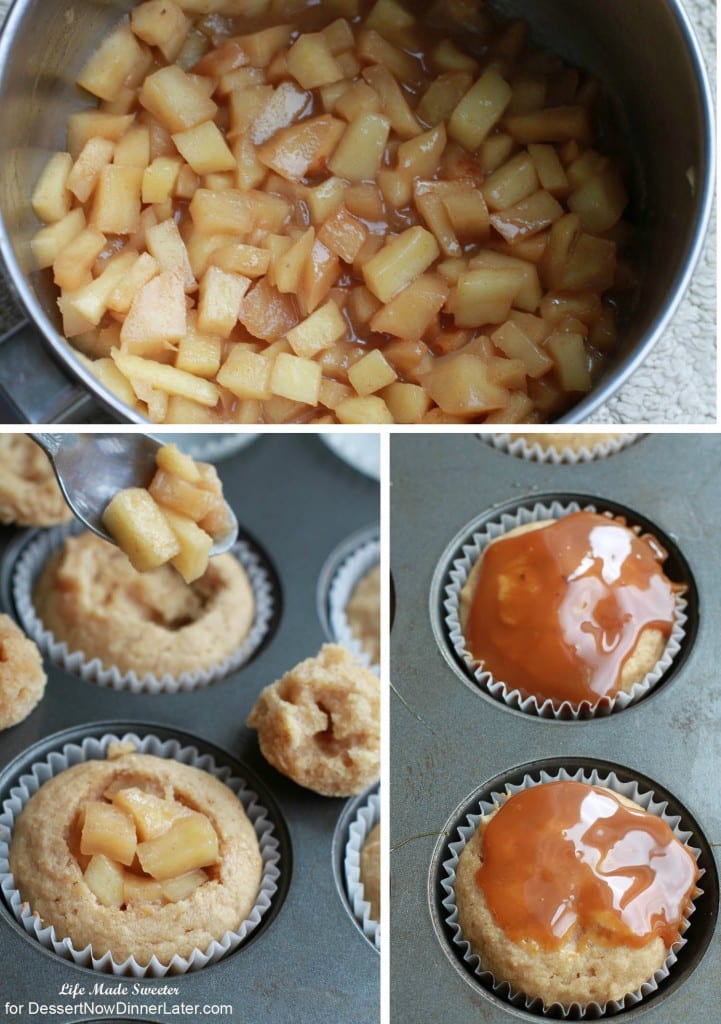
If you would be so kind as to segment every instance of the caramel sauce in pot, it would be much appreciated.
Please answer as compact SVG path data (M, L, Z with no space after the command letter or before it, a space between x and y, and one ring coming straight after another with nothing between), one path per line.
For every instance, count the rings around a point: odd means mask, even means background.
M656 629L666 638L672 631L675 595L681 589L666 577L661 567L667 553L650 537L639 537L622 523L593 512L573 513L542 528L495 540L484 552L466 628L466 639L469 650L495 678L527 695L577 704L586 699L592 703L619 693L623 669L645 630Z
M475 876L495 921L514 942L530 938L546 949L558 948L570 939L586 935L612 946L643 947L659 935L668 949L676 942L699 874L693 855L675 836L666 822L636 806L628 806L607 789L582 783L561 781L534 786L509 798L484 828L482 848L483 863Z

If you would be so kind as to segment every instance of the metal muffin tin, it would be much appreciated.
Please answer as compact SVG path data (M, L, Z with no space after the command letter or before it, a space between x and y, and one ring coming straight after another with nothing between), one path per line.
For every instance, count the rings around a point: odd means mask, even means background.
M473 435L437 434L423 437L393 436L391 443L391 569L396 608L391 633L391 897L393 949L404 953L391 958L391 1019L398 1024L444 1020L456 1024L479 1020L502 1024L515 1018L534 1022L547 1018L514 1008L486 991L455 956L439 915L439 871L451 818L455 822L476 791L536 770L551 758L555 764L612 767L673 798L705 852L704 898L691 919L686 946L668 980L655 995L609 1020L641 1017L650 1024L681 1024L693 1019L716 1019L721 998L721 929L718 924L721 811L716 784L721 766L721 635L711 609L718 600L718 508L721 501L721 438L717 435L648 435L618 454L578 466L540 464L503 454ZM621 506L638 514L635 520L666 534L680 554L673 567L688 570L697 589L692 635L687 637L684 661L642 701L610 716L577 722L548 720L508 709L467 681L436 633L441 584L450 545L471 521L510 502L534 504L548 495L597 498L599 507Z
M314 604L318 578L329 554L348 536L379 521L379 485L344 465L314 435L267 435L218 466L226 495L242 526L271 561L279 579L279 622L266 644L250 663L218 682L194 692L153 695L112 691L93 685L46 663L48 683L44 699L25 722L0 734L0 795L3 799L28 757L89 733L132 730L177 736L209 751L252 781L276 804L282 836L281 887L267 918L249 940L217 963L186 975L140 980L149 991L171 983L180 994L165 1001L197 1006L231 1004L232 1013L172 1015L159 1011L112 1013L113 1000L152 1005L164 1001L151 995L92 997L108 1007L98 1019L176 1024L223 1021L238 1024L270 1018L312 1024L369 1024L380 1019L379 957L350 914L336 867L342 825L355 802L324 798L298 786L274 770L260 754L255 733L244 724L260 690L298 662L317 653L326 638ZM43 1018L29 1015L29 1002L52 1004L79 1002L62 992L62 985L82 984L90 993L94 984L133 981L73 966L25 934L3 904L0 908L0 949L4 964L0 1019L26 1021ZM69 1024L96 1018L89 1013L54 1013L52 1019ZM19 531L0 527L0 558ZM26 1007L18 1014L5 1013L4 1001ZM62 730L66 733L57 743L53 735Z

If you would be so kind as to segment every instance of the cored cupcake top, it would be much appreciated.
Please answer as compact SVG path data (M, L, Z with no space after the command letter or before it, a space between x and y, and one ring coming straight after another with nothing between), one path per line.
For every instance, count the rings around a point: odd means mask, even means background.
M526 696L578 703L611 697L641 681L659 659L673 626L676 593L683 589L668 579L662 568L667 553L651 536L639 536L622 522L600 514L584 511L514 531L493 541L485 550L475 572L471 573L472 595L464 627L467 648L491 675Z
M643 947L659 935L668 949L678 940L683 920L688 911L699 873L693 854L674 835L666 821L605 788L572 781L559 781L533 786L510 797L486 822L482 838L482 863L475 876L494 919L512 941L533 940L545 949L557 949L570 939L585 935L610 946Z

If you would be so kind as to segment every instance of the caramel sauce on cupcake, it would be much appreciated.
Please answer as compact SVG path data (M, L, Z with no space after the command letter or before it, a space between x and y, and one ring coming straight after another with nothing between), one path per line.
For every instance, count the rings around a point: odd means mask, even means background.
M699 873L691 853L677 839L666 822L633 804L620 802L616 795L607 789L576 782L555 782L529 788L510 798L486 826L482 840L483 861L475 876L494 918L506 934L516 942L528 937L547 949L559 948L574 929L594 934L610 945L642 947L658 934L668 950L679 938L680 930Z
M603 1007L641 989L669 965L669 951L678 943L697 895L699 872L693 853L674 834L668 823L622 795L581 782L561 781L533 785L511 796L484 817L459 854L454 887L460 936L480 960L479 970L492 974L495 987L507 983L529 1000L542 999L544 1007L598 1004Z
M612 697L640 682L659 660L673 626L676 596L682 588L665 577L662 566L667 554L652 537L638 535L623 523L603 515L585 511L512 531L489 544L472 572L462 596L461 618L467 647L489 673L526 696L577 703Z

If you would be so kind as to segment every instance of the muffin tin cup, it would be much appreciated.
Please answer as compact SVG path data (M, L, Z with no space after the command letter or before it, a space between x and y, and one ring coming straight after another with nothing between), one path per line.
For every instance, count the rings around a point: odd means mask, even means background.
M380 794L374 791L365 803L358 807L357 812L349 826L343 866L347 893L355 918L365 935L374 945L380 951L380 923L372 918L370 903L365 899L364 886L361 879L360 868L361 851L371 831L380 820L381 806Z
M461 933L455 896L456 869L461 852L477 829L482 818L498 808L506 797L540 784L556 781L574 781L605 787L633 801L665 821L679 841L686 845L697 862L701 856L701 849L688 844L694 835L682 827L681 816L669 813L667 802L656 798L653 790L644 788L634 780L622 781L614 771L604 772L595 767L591 770L580 768L573 772L558 768L525 775L519 784L508 783L503 790L492 792L489 799L480 800L475 812L466 814L461 820L451 824L447 831L451 837L448 847L449 857L440 864L440 888L445 895L441 898L445 924L466 968L497 996L513 1006L531 1013L565 1019L595 1019L616 1014L635 1006L654 993L671 972L686 941L685 935L694 911L694 901L704 895L701 883L704 872L702 867L691 904L680 927L680 938L668 952L665 962L641 988L627 995L621 1000L611 1000L603 1004L592 1002L585 1004L573 1003L565 1007L559 1003L545 1005L539 997L532 998L514 989L508 982L500 981L489 971L484 970L479 956L475 954Z
M219 767L210 754L202 754L193 746L183 745L176 739L163 740L153 735L138 736L134 733L108 734L98 737L88 737L76 743L68 743L35 764L20 777L4 802L0 822L0 890L12 914L25 931L47 949L79 966L119 976L155 978L195 971L215 962L239 947L254 931L268 912L277 891L280 874L280 845L267 809L262 805L257 794L227 767ZM174 956L169 963L163 964L154 957L147 965L140 965L132 956L122 963L117 963L110 952L95 957L90 945L82 949L76 949L70 938L59 938L53 925L44 926L17 889L9 865L9 852L15 821L31 796L48 780L71 766L93 759L105 758L110 743L133 743L137 752L175 760L210 773L224 783L237 795L254 827L259 843L263 864L261 883L252 912L236 930L226 932L220 940L213 941L205 950L195 949L189 957Z
M605 438L594 443L590 446L585 445L576 451L569 446L560 450L510 433L490 434L480 434L482 440L498 450L526 460L555 465L577 465L608 457L621 451L637 441L642 435L634 433L626 433L619 437L612 439Z
M377 536L362 543L341 562L331 580L328 593L328 614L330 629L336 641L349 648L362 664L370 668L374 673L379 674L380 668L378 664L372 664L372 658L363 648L360 642L352 633L346 610L356 586L367 573L380 562L380 542Z
M517 527L551 519L557 520L582 510L594 512L599 510L592 504L582 505L575 501L563 502L555 500L522 507L513 512L503 512L499 518L486 523L480 530L472 531L462 545L461 554L454 558L448 570L448 581L443 590L444 623L448 640L470 676L480 688L510 708L535 716L563 720L577 720L608 715L623 709L645 697L661 680L680 651L685 635L687 601L680 595L676 596L673 626L662 655L652 670L628 692L620 692L613 697L602 697L594 704L585 700L576 705L568 701L557 702L549 698L542 700L534 696L524 697L519 690L492 676L467 648L459 616L460 594L472 569L490 542Z
M45 627L34 605L33 596L34 586L50 556L58 550L67 538L82 531L82 525L75 521L69 524L33 534L23 541L13 566L10 584L14 607L23 627L53 664L82 679L107 688L135 693L172 693L195 690L215 682L246 664L259 650L268 637L275 617L276 597L274 582L259 552L248 539L238 539L231 552L243 567L251 587L255 604L254 619L247 636L235 651L217 664L205 669L183 672L176 676L169 674L158 677L151 674L140 676L134 671L122 671L117 667L104 665L99 658L87 659L84 652L70 649L65 642L57 641L53 633Z

